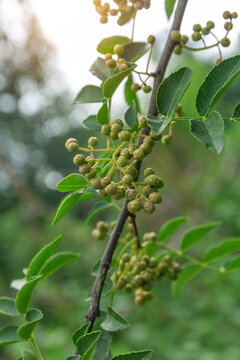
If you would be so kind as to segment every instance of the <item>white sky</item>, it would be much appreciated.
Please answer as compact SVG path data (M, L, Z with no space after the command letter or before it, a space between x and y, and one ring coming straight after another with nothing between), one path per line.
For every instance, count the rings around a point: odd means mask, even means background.
M122 27L116 25L116 18L110 17L109 23L104 25L100 24L99 20L99 16L96 12L91 0L29 0L32 4L34 11L40 21L43 31L48 39L55 45L57 52L56 66L62 73L71 91L76 92L83 86L88 83L98 83L98 80L88 71L92 63L98 55L96 47L102 38L114 35L125 35L130 37L131 33L131 25L126 25ZM216 29L216 33L221 38L224 34L222 13L226 8L230 11L237 11L240 16L240 0L189 0L186 11L182 27L182 33L191 35L193 23L199 23L203 25L209 20L213 20L217 24ZM152 0L152 5L150 9L140 11L137 17L136 23L135 40L144 41L149 34L158 34L169 28L173 18L168 22L164 9L164 0ZM240 22L239 18L234 21L234 28L230 34L230 38L234 47L239 46ZM226 57L230 50L225 48L222 53ZM204 56L214 55L208 52L204 52ZM217 58L217 52L215 48L214 52Z

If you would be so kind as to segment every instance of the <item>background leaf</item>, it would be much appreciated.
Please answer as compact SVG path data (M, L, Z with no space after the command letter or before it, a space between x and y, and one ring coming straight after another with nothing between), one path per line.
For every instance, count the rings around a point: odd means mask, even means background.
M104 211L112 207L112 204L107 203L109 202L102 201L98 201L93 207L88 214L87 220L85 221L89 222L95 217Z
M224 122L221 116L218 112L215 111L210 114L206 120L196 120L194 119L190 120L191 126L191 131L194 136L199 140L205 144L207 148L211 148L214 151L219 154L223 150L225 141L224 136Z
M95 131L99 131L101 130L101 126L97 121L96 115L90 115L89 117L83 120L82 125L85 128L89 130Z
M110 68L106 66L106 61L102 58L98 57L96 61L95 60L90 69L90 71L93 75L97 77L101 80L104 81L109 77L111 76L111 72Z
M72 102L75 104L96 103L100 102L104 102L105 99L104 98L102 88L94 85L88 85L84 87L83 87L77 95L74 101Z
M93 352L101 333L100 331L95 331L84 335L78 340L77 344L77 348L80 355L82 359L86 360L91 356L92 352Z
M41 274L41 276L37 276L34 278L26 282L23 286L18 292L16 296L16 300L15 303L17 311L22 314L25 314L27 311L31 296L34 289L38 282L41 280L42 276Z
M88 183L87 179L82 175L81 174L73 173L64 178L57 184L56 189L60 192L68 192L82 190Z
M147 359L145 358L153 352L150 350L143 350L141 351L136 351L123 354L120 354L112 358L114 359L111 360L142 360Z
M106 101L101 107L98 112L96 117L99 124L104 125L102 124L107 124L109 121L108 106Z
M131 89L131 86L133 82L133 78L131 73L128 77L128 80L126 81L124 91L125 99L128 105L131 105L134 101L137 113L141 112L140 111L140 108L138 98L135 92L134 94Z
M1 297L0 300L0 315L11 316L20 316L20 315L16 309L15 304L15 299L13 299L9 297Z
M101 326L104 330L108 331L113 332L126 329L130 326L129 325L126 319L119 314L115 309L110 306L108 306L108 314L107 316L101 324Z
M206 254L204 258L204 261L209 262L211 262L216 260L224 256L236 251L240 250L240 238L228 238L230 239L226 239L223 241L218 245L211 248Z
M240 118L240 104L239 104L235 107L234 111L233 116L233 118Z
M115 91L123 80L124 80L125 76L126 78L136 66L133 66L129 68L110 77L104 82L103 89L104 96L108 99L111 99Z
M110 349L110 339L111 341L110 333L107 331L102 331L95 350L93 360L111 360Z
M2 328L0 331L0 347L23 341L20 339L17 333L18 327L16 326L9 326Z
M89 322L85 324L84 324L78 329L74 332L72 336L72 340L75 346L77 345L77 343L78 339L84 335L88 330L90 325L90 322Z
M240 257L237 257L237 258L230 262L225 266L226 271L232 271L240 269Z
M148 124L151 129L158 135L162 133L167 127L170 123L172 119L172 117L167 117L163 119L159 118L155 116L149 115L148 117L147 115Z
M169 220L163 224L161 228L160 227L159 236L160 242L164 242L176 231L179 226L189 219L188 217L178 217Z
M128 126L131 128L136 124L138 123L138 120L136 110L135 103L132 103L132 104L128 109L125 114L125 120Z
M22 360L38 360L38 359L34 353L35 352L33 352L30 350L23 350L22 353Z
M28 340L30 338L33 331L37 324L43 317L43 315L41 311L37 309L32 309L28 311L26 315L26 323L19 327L17 332L19 337L24 340Z
M165 10L168 18L170 18L171 15L173 11L176 0L165 0Z
M52 226L56 224L74 205L78 203L82 195L81 193L73 193L71 194L66 196L61 202L57 210L57 212L54 219L52 223Z
M45 278L49 276L60 268L72 261L77 260L80 256L81 255L80 253L76 253L69 251L63 251L55 254L49 258L43 267L41 271L41 273L43 276Z
M202 116L206 116L217 101L224 92L229 86L234 79L239 75L240 71L240 55L238 55L224 60L221 62L211 70L200 87L197 96L196 101L196 105L198 113Z
M132 41L127 37L123 36L114 36L103 39L100 43L99 43L96 50L105 55L105 54L109 53L114 54L114 46L118 44L123 45L123 46Z
M177 295L182 288L184 286L198 274L199 274L202 269L203 268L199 265L193 264L186 264L188 265L184 266L182 272L178 275L178 279L177 280L172 282L172 291L174 296Z
M130 43L125 45L124 48L124 52L122 56L122 58L124 58L126 62L134 62L136 61L146 53L148 52L150 48L150 44L149 44L145 42L132 42Z

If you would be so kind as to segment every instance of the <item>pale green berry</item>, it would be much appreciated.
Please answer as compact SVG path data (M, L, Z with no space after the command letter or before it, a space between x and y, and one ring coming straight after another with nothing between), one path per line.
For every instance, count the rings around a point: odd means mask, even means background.
M74 156L73 161L74 164L79 166L84 164L85 162L85 156L82 154L78 154Z

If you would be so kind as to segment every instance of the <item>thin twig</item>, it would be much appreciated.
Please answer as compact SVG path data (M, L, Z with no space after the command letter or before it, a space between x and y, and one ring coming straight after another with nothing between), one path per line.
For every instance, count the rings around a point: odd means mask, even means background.
M137 238L137 242L136 242L138 250L141 246L139 235L137 226L136 221L136 215L134 214L130 214L130 218L133 226L134 232L135 237Z

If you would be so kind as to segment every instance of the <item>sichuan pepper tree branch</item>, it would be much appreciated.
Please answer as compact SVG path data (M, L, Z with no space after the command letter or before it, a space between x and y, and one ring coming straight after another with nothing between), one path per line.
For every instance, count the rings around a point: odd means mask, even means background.
M127 200L125 199L122 209L108 243L102 258L99 269L91 294L91 303L87 314L86 315L86 322L90 321L91 323L89 330L90 332L92 329L96 318L100 313L100 304L102 291L106 276L111 264L112 258L125 223L128 217L132 215L127 211ZM169 33L163 52L156 69L152 93L148 111L148 115L157 115L158 112L156 104L156 94L158 87L162 81L175 44L170 35L173 30L179 30L188 0L179 0L177 6L175 13L173 24ZM137 161L136 166L137 170L140 171L141 161ZM146 129L145 134L148 134L150 129Z

